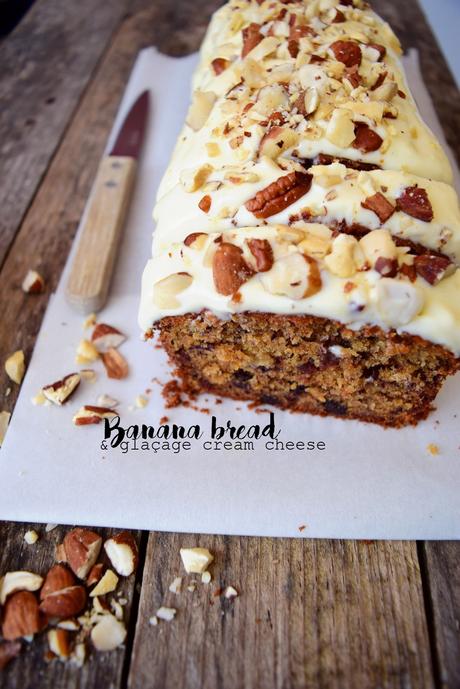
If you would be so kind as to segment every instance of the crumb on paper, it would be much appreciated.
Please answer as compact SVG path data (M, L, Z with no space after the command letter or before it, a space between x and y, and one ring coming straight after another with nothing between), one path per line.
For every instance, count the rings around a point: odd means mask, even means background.
M167 416L162 416L159 421L160 426L161 425L166 424L169 422L169 417Z
M299 526L298 529L299 532L302 532L307 528L305 524L303 524Z
M432 456L436 456L440 454L440 450L438 445L431 443L427 445L427 450Z
M178 380L172 380L163 385L162 393L161 393L165 401L166 408L172 408L180 406L182 399L181 395L182 389Z
M40 390L36 395L31 398L31 401L34 406L50 406L51 402L46 398L43 392L43 390Z
M98 349L88 340L84 339L79 342L76 352L76 363L80 365L82 364L91 363L95 361L100 357Z
M141 394L136 397L135 402L135 407L138 408L144 408L147 406L148 402L148 398Z
M28 545L32 545L36 543L38 541L39 537L36 531L32 529L33 530L28 530L24 535L24 540Z
M81 369L79 372L81 377L85 380L91 383L93 383L96 381L97 377L96 371L93 369Z
M95 325L97 321L97 317L95 313L90 313L87 317L83 322L82 327L83 330L89 329Z
M97 406L106 407L111 409L115 409L119 404L119 401L109 395L105 394L100 394L102 395L99 395L96 402Z

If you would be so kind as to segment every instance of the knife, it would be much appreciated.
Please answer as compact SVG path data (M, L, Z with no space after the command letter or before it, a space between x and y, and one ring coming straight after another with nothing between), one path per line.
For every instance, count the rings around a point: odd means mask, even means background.
M132 106L122 125L115 143L111 151L100 163L83 218L79 243L72 265L66 291L67 300L77 309L86 314L100 310L105 304L122 231L132 191L139 154L144 137L149 110L149 91L144 91Z

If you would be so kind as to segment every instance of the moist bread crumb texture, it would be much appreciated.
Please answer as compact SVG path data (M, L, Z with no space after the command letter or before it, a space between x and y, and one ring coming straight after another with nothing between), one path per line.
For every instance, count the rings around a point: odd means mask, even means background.
M163 318L158 324L161 341L184 384L186 391L194 394L205 391L239 400L250 400L294 411L374 422L383 426L398 427L416 423L427 416L445 377L458 369L459 360L441 346L429 343L417 337L384 332L379 327L368 327L354 331L335 321L318 317L249 313L234 315L227 320L218 319L210 312Z
M185 123L157 194L152 255L143 273L139 323L146 336L156 330L187 390L194 394L205 391L297 411L359 419L393 427L414 424L427 416L442 382L460 366L460 211L446 154L421 118L403 72L399 40L364 0L230 0L214 13L201 49L200 63L193 77L191 103Z

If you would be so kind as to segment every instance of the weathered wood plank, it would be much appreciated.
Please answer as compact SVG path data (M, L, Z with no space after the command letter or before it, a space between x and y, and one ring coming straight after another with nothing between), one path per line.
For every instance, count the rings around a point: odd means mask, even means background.
M429 643L426 629L423 595L415 545L411 543L385 542L367 544L363 542L200 536L156 533L150 535L146 558L137 626L128 684L129 688L194 689L199 687L217 689L247 687L262 689L276 687L328 689L356 689L404 687L433 687ZM168 591L169 584L181 573L188 584L194 575L185 576L180 564L179 547L199 545L209 548L216 555L212 567L213 581L208 587L199 582L194 593L184 590L179 596ZM160 622L156 628L149 625L149 620L161 604L177 608L177 617L172 623ZM233 602L215 594L216 590L233 584L242 594Z
M77 3L54 0L38 0L10 36L0 44L1 77L0 82L0 180L0 266L65 130L70 118L129 3L125 0L108 0L102 3L95 3L91 0L81 0Z
M2 335L0 339L0 362L17 349L23 349L28 362L50 294L56 287L91 187L102 152L134 61L139 50L151 43L151 28L155 23L156 6L147 2L147 8L126 19L116 34L80 104L61 144L30 207L0 272L0 311L2 315ZM43 274L47 282L46 292L42 295L25 295L20 287L23 276L32 265ZM17 387L8 380L2 365L0 376L0 388L2 396L8 387L12 388L11 394L2 403L2 408L12 410L18 393Z
M121 687L126 656L130 649L130 645L121 647L109 653L95 653L90 651L87 662L80 668L69 662L65 663L55 660L46 663L45 655L48 650L46 633L40 633L30 645L24 642L20 657L12 661L0 674L0 686L4 689L46 689L76 689L80 687ZM47 534L43 525L22 525L0 522L0 574L19 569L26 569L44 576L53 564L56 545L60 544L69 528L59 526ZM128 601L124 608L125 623L129 625L133 599L136 595L135 584L135 574L127 578L121 578L117 590ZM33 545L27 545L23 539L24 533L30 528L34 528L40 535L39 541ZM115 530L97 528L94 530L105 539ZM140 542L140 532L132 532L138 543ZM106 561L104 554L100 554L100 561Z
M371 3L376 12L388 21L400 40L404 49L415 47L419 52L423 77L432 99L443 128L447 141L452 148L460 165L460 138L458 134L458 117L460 110L460 93L443 55L424 14L417 1L402 3L395 0L372 0Z
M428 605L431 619L432 646L435 658L435 666L439 675L439 681L438 686L444 689L455 689L460 686L460 542L427 542L422 546L424 550L424 563L426 567Z

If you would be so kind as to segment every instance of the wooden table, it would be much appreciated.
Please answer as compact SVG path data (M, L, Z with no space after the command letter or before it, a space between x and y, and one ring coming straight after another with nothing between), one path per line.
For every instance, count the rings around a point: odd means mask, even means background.
M44 663L45 640L37 641L0 675L0 686L12 689L130 687L235 689L239 687L353 689L460 687L460 545L452 542L370 542L201 536L138 532L142 560L135 576L124 581L128 635L127 644L113 653L93 655L81 670L61 662ZM115 0L93 1L38 0L14 32L0 44L0 151L0 335L0 360L21 347L29 360L50 294L56 287L121 97L138 50L153 44L166 53L179 56L197 49L217 0ZM460 155L458 123L460 100L450 73L416 0L378 0L372 4L389 20L406 47L416 46L420 52L425 79L452 148ZM22 539L28 525L1 523L0 574L19 567L45 573L53 561L54 548L67 530L60 527L42 536L36 547L27 546ZM167 588L180 569L179 546L206 545L217 555L211 587L199 587L193 595L176 597ZM24 296L19 285L28 267L38 268L47 278L46 294L33 299ZM147 620L165 600L179 609L175 621L152 629ZM2 367L0 383L1 408L13 411L18 386L7 396L8 381ZM212 595L215 588L233 583L242 594L232 603Z

